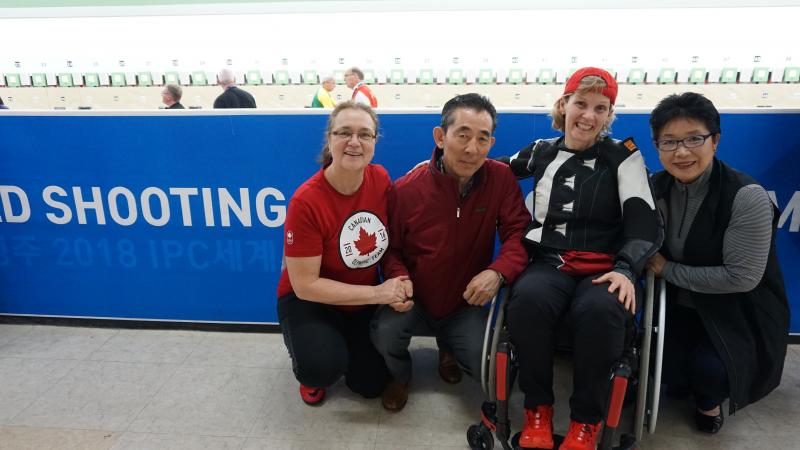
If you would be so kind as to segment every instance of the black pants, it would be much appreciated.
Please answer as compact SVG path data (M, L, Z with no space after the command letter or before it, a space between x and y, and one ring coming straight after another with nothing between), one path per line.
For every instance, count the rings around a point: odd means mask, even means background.
M665 339L663 378L670 394L678 395L690 393L694 394L697 407L703 410L710 410L719 405L729 396L729 383L726 369L716 350L711 342L699 316L695 309L679 305L670 305L667 310L667 323Z
M570 399L571 419L583 423L596 423L604 418L604 408L607 401L610 370L623 353L626 336L626 327L633 317L618 300L618 292L608 293L608 284L593 285L591 281L602 274L576 278L546 263L532 263L514 283L508 308L508 325L513 343L518 355L520 388L525 394L525 408L532 409L539 405L554 404L553 381L553 360L556 341L556 331L565 316L569 316L573 331L572 343L574 367L573 380L573 393Z
M294 374L299 382L309 387L329 387L344 374L346 384L351 390L367 398L374 398L381 394L389 378L388 372L383 358L374 347L370 338L369 325L375 310L374 305L355 312L345 312L328 305L302 300L291 293L278 299L278 315L285 342L292 360Z

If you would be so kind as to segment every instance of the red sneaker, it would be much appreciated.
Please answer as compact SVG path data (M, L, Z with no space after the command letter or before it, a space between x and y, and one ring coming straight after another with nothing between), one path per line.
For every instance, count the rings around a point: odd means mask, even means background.
M525 423L520 436L519 443L519 447L526 448L553 449L554 445L552 432L553 428L552 421L553 409L553 405L539 405L535 410L525 409Z
M321 404L324 399L326 392L324 388L313 388L300 384L299 390L301 398L307 405L313 406L317 406Z
M587 424L576 422L571 420L568 433L558 450L595 450L598 436L602 426L602 421L595 424Z

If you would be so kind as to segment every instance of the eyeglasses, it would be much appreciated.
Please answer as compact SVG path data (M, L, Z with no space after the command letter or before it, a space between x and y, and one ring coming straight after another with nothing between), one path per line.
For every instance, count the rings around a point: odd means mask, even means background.
M681 144L687 149L693 149L702 146L708 138L717 133L710 133L705 135L692 135L680 140L670 139L658 140L654 141L658 150L665 152L675 152Z
M357 136L358 140L363 143L370 143L376 139L376 135L372 133L365 131L361 131L356 133L348 130L332 131L331 135L335 137L336 139L344 141L350 141L354 135Z

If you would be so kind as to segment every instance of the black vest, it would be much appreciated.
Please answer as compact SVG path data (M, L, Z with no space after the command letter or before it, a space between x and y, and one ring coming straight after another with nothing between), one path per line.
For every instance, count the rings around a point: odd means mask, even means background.
M705 294L688 291L712 343L727 368L730 387L730 413L758 400L773 390L780 383L788 341L789 319L788 303L781 270L777 258L775 240L780 211L773 205L773 228L767 265L762 279L752 291L732 294ZM757 183L747 174L737 171L715 158L709 183L709 189L687 236L682 263L691 266L721 266L724 235L730 221L733 201L740 187ZM656 199L669 205L671 187L675 181L669 173L662 171L653 176ZM673 300L681 288L668 283L668 298ZM665 245L662 250L667 259L672 259ZM669 316L667 316L667 332L669 332Z

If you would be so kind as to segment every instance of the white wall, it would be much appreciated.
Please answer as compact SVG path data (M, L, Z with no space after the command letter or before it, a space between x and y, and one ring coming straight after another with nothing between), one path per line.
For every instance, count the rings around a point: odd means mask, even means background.
M798 6L728 8L654 8L651 1L646 9L550 9L498 10L295 12L161 16L17 18L0 19L4 43L0 61L0 72L80 72L206 70L212 74L229 61L236 70L262 69L269 72L277 69L333 71L355 64L385 73L394 66L413 70L430 66L444 73L455 66L472 71L488 66L502 72L516 66L534 72L543 67L556 68L563 79L568 69L589 64L615 68L623 80L629 67L642 67L654 71L661 67L675 67L682 70L698 66L718 70L726 66L745 68L767 66L782 73L783 66L800 66L800 40L797 36ZM327 2L326 11L337 4L347 5L364 2ZM11 16L14 10L0 10L0 14ZM575 0L567 6L580 6Z

